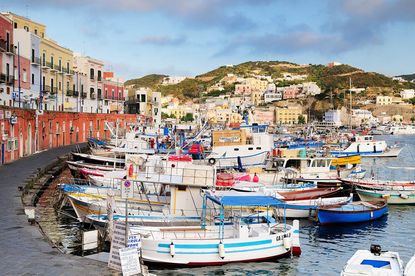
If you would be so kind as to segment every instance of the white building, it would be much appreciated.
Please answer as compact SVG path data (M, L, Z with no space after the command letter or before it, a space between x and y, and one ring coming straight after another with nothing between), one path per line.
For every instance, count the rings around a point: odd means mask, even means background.
M173 85L177 84L181 82L187 78L189 77L181 76L168 76L163 79L162 85Z
M73 66L75 73L75 86L79 87L80 95L79 104L77 104L78 111L83 112L99 113L103 113L104 110L103 105L103 70L104 64L102 61L92 58L88 56L83 56L76 53L74 56L74 62Z
M317 95L321 93L321 88L314 82L304 82L306 83L302 83L302 93L306 95L307 96L313 96Z
M413 89L405 89L407 90L402 90L400 93L401 98L404 99L410 99L415 97L415 90Z
M264 101L265 103L269 103L282 100L284 88L280 87L277 88L275 84L274 83L270 83L272 84L269 84L267 89L264 93Z
M30 62L30 73L23 70L20 81L21 81L21 99L22 107L29 108L38 108L39 97L40 93L40 55L39 51L40 45L40 38L36 35L23 29L14 29L13 36L13 41L14 45L19 45L18 53L16 50L16 54L20 54L20 60L22 63L22 59L29 60ZM17 81L18 79L17 68L15 71L15 77ZM15 61L19 62L19 58L17 56ZM18 87L15 87L15 91L18 92Z
M328 110L330 111L326 111L324 117L324 121L328 123L332 123L335 126L341 126L342 124L342 114L341 110Z

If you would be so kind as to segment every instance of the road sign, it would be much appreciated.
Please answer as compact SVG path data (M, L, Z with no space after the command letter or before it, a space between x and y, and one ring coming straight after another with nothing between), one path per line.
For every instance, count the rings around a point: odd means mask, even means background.
M132 198L133 196L133 187L132 183L128 180L125 180L121 186L121 198L123 199Z

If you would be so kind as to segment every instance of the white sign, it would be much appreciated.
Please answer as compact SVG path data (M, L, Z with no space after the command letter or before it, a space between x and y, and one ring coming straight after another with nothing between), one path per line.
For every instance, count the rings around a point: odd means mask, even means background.
M240 137L238 136L232 136L230 137L221 137L219 138L219 142L225 143L234 142L240 142Z
M124 248L125 248L125 235L126 227L124 222L115 222L114 220L113 229L114 227L112 238L110 251L110 255L108 263L108 267L116 270L121 271L121 264L120 260L119 249Z
M131 235L128 237L127 246L129 248L136 248L138 253L141 247L141 241L138 235Z
M119 253L121 264L123 276L135 275L140 273L141 272L139 260L137 250L134 248L121 248L120 250L119 248Z
M121 186L121 198L123 199L132 198L133 196L133 186L131 181L127 180L123 182Z
M84 231L82 234L82 251L95 249L98 247L98 230L93 230L91 231Z

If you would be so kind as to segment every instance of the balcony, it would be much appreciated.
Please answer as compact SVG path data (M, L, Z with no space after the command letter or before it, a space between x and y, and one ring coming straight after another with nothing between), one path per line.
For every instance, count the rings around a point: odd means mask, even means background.
M98 93L98 99L102 100L103 99L102 94L103 93Z
M6 46L5 51L7 55L15 55L16 51L16 50L13 44L7 44L6 42L5 48Z
M102 77L100 76L98 76L97 79L98 82L102 82Z
M5 83L6 81L6 74L1 73L0 76L0 83Z
M32 57L31 62L31 64L35 66L39 66L41 62L40 63L40 58L38 57Z
M49 67L51 71L55 72L58 71L57 68L59 66L52 64L54 63L48 63L48 67Z
M93 81L95 81L95 76L91 75L93 76L90 76L90 80Z
M74 74L74 71L72 70L70 70L67 68L64 69L65 74L69 76Z
M62 73L62 66L56 65L54 65L54 69L60 73Z
M13 84L15 79L14 76L10 75L6 75L6 84L11 85Z
M78 97L79 95L79 91L73 91L73 95L74 97Z
M51 91L50 91L52 95L57 93L58 91L57 87L51 87Z
M50 93L51 91L51 87L47 85L43 85L42 89L42 93Z
M5 52L6 50L6 41L4 39L0 39L0 52Z
M81 96L82 98L86 98L87 97L87 93L85 92L81 92Z
M73 96L74 92L73 90L67 90L66 92L66 96Z

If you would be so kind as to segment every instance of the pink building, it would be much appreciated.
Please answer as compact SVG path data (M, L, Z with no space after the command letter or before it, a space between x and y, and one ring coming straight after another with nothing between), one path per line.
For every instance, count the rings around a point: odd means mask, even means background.
M286 88L283 93L283 99L292 99L297 98L299 91L299 89L297 88Z
M104 72L104 113L122 113L124 104L124 89L123 82L113 77L114 76L112 72Z
M254 119L256 123L265 124L270 124L274 123L274 111L270 110L255 110L254 115Z
M13 61L14 52L13 39L13 30L12 21L6 17L0 14L0 105L12 106L12 92L14 82Z
M250 85L244 84L236 84L235 87L235 94L238 95L250 95L252 91Z
M30 88L30 78L31 74L30 70L31 66L31 61L28 59L21 56L19 58L17 54L17 50L16 49L16 54L14 57L14 64L15 84L14 82L15 89L17 92L19 86L19 82L18 67L20 67L20 84L21 89L24 89L29 90ZM20 66L18 64L20 59Z

